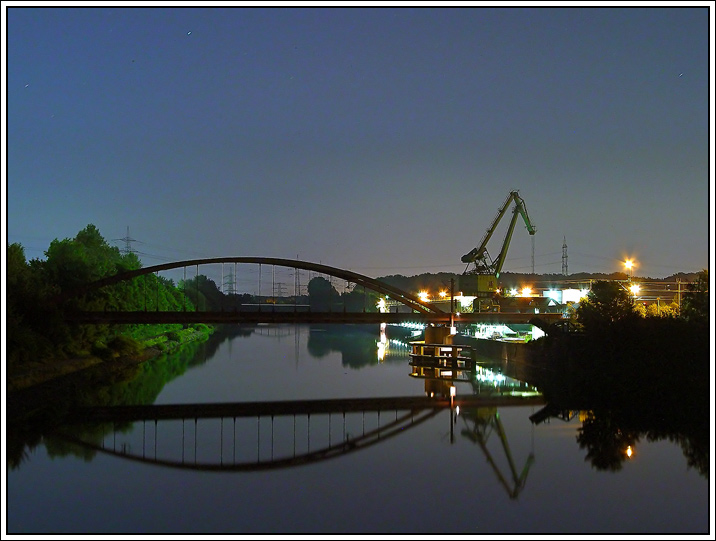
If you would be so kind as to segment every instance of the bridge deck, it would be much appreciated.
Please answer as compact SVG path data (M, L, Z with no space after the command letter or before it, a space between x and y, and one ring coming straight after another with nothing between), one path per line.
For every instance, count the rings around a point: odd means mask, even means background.
M205 323L209 324L232 323L236 324L275 323L341 323L364 324L397 323L411 322L424 323L449 324L451 320L450 314L402 313L334 312L286 311L269 309L262 311L136 311L78 312L66 315L69 321L86 324L110 324ZM549 323L557 322L562 319L561 314L545 314L484 312L482 313L462 313L453 317L455 324L484 323L527 323L535 317Z

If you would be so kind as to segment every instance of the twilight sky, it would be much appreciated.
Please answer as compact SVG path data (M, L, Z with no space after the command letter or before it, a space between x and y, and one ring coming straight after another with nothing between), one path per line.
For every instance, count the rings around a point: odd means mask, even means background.
M42 257L52 239L71 237L92 222L107 240L120 247L128 226L145 266L197 257L268 256L320 262L372 276L465 270L459 258L478 244L510 190L518 189L538 230L535 239L535 272L560 273L563 238L567 236L569 273L622 271L626 256L637 259L636 275L658 278L708 267L711 191L710 43L714 13L706 7L668 8L474 8L102 7L70 8L4 5L7 142L7 241L23 243L28 258ZM530 272L532 243L522 223L518 223L503 271ZM508 223L505 217L487 249L496 257Z

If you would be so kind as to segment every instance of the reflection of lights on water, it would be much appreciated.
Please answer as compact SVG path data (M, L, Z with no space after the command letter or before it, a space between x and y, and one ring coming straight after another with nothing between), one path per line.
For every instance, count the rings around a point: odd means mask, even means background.
M633 454L633 451L631 446L628 446L626 450L626 454L628 458L631 458Z
M386 333L386 323L381 323L380 328L380 338L377 344L377 357L379 361L383 361L385 357L388 345L388 341Z
M479 367L475 377L478 381L485 382L490 382L496 385L503 383L506 379L504 375L500 374L495 374L492 370Z

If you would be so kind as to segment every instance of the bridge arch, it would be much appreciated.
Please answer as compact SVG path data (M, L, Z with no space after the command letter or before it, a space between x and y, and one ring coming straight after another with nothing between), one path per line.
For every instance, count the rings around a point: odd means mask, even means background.
M363 414L363 433L338 435L331 440L331 416L329 411L322 414L288 413L265 415L260 414L255 417L257 429L246 430L248 422L255 420L247 416L233 416L233 432L230 427L232 417L219 417L220 423L206 424L201 427L202 436L214 442L218 439L221 443L218 449L204 444L198 446L205 451L209 449L213 457L197 459L197 443L198 421L208 418L200 416L181 418L181 432L180 453L176 448L178 434L172 439L172 430L178 433L176 426L157 426L177 419L146 419L142 421L141 439L131 431L119 434L113 424L111 429L115 434L108 446L103 435L101 443L88 441L69 433L57 432L56 437L91 450L127 460L177 469L205 471L261 471L283 469L314 463L350 454L386 441L422 424L438 415L446 405L437 403L428 407L419 407L354 411L333 411L334 425L339 425L342 412L345 432L346 413L352 418L352 427L359 429L359 415ZM259 433L262 420L271 435L270 442L270 458L257 453L250 458L236 456L237 446L259 450L262 442ZM290 418L293 418L293 453L288 445L280 446L280 436L274 449L274 421L284 420L280 427L290 430ZM297 453L296 444L297 434L296 417L303 418L299 432L304 445L308 439L308 447ZM378 413L378 426L365 430L365 413ZM395 414L395 419L384 424L380 423L380 412ZM161 452L157 453L158 434L168 435L168 442L161 444ZM237 423L242 417L245 422L240 433L236 429ZM311 434L314 430L313 440L319 440L311 445ZM311 420L320 426L311 428ZM148 437L143 436L149 425ZM291 438L283 438L284 444ZM117 444L117 433L121 440ZM192 439L195 448L192 453ZM185 420L187 429L185 438Z
M377 292L386 295L418 312L426 314L443 314L443 310L423 301L416 296L399 288L386 284L375 279L352 271L306 261L264 257L219 257L217 258L193 259L151 266L121 273L98 280L68 293L60 298L61 301L80 296L94 290L145 275L179 268L224 263L251 264L280 266L315 272L343 279Z

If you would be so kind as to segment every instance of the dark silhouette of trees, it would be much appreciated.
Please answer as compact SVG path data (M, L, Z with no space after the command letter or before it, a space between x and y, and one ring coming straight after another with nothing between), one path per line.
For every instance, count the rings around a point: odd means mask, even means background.
M591 290L578 307L576 315L579 322L587 329L596 329L632 316L635 314L633 302L627 291L623 288L619 282L603 281L597 281L592 286Z
M587 413L577 439L579 446L587 450L587 458L596 469L615 471L620 470L628 446L632 446L642 437L650 441L668 439L680 445L689 465L707 477L709 469L709 342L707 273L705 273L682 308L682 317L642 316L635 310L630 296L619 283L596 282L586 300L581 303L576 313L582 332L574 333L548 328L549 334L535 345L539 360L546 369L539 376L539 388L556 411L581 410Z
M322 277L315 277L310 280L308 284L309 303L311 311L330 311L334 309L338 309L337 301L340 299L340 295L333 285L326 279Z
M681 315L688 320L708 320L709 316L708 270L704 269L698 275L696 284L689 284L688 291L684 296L681 309Z

